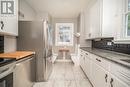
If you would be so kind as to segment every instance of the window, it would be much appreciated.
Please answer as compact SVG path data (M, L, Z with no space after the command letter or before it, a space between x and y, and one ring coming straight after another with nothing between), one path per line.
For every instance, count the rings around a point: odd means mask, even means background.
M74 24L72 23L56 23L56 45L61 46L72 46L73 44L73 32Z
M126 26L127 24L126 29L127 36L130 36L130 13L128 13L126 17L126 22L127 23Z
M125 14L126 26L125 25L126 31L126 37L130 37L130 0L125 0L127 1L126 4L127 4L126 7Z

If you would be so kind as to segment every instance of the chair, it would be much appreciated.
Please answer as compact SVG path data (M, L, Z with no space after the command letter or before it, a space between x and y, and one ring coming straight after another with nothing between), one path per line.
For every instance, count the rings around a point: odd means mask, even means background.
M52 53L52 62L53 64L56 60L58 56L58 54L56 52L55 54L53 50Z
M78 44L76 44L75 48L75 52L71 54L71 58L75 66L79 66L79 60L80 55L79 51L80 53L79 47L80 49L80 45Z

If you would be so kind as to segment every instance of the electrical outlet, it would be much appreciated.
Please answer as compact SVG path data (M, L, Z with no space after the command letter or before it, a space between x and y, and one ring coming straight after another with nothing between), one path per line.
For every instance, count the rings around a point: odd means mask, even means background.
M107 45L110 46L112 45L112 42L107 42Z

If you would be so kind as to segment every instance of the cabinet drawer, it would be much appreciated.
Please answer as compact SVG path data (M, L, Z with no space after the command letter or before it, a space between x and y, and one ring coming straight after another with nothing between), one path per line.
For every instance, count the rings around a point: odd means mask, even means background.
M91 54L91 58L95 63L104 68L104 69L109 71L110 69L110 62L100 57L93 54Z
M122 81L129 85L130 87L130 69L128 69L118 64L116 64L112 62L111 61L110 68L110 73L111 73L117 77Z
M86 58L90 58L90 54L91 55L89 52L85 52L84 54Z
M81 48L80 50L80 54L84 54L84 52Z

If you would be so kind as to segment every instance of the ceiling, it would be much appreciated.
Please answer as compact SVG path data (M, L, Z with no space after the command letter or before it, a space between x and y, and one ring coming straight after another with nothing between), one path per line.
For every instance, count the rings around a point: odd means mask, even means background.
M88 0L26 0L31 6L33 8L38 12L49 12L47 13L51 14L52 17L59 18L76 18L82 10L86 7Z

